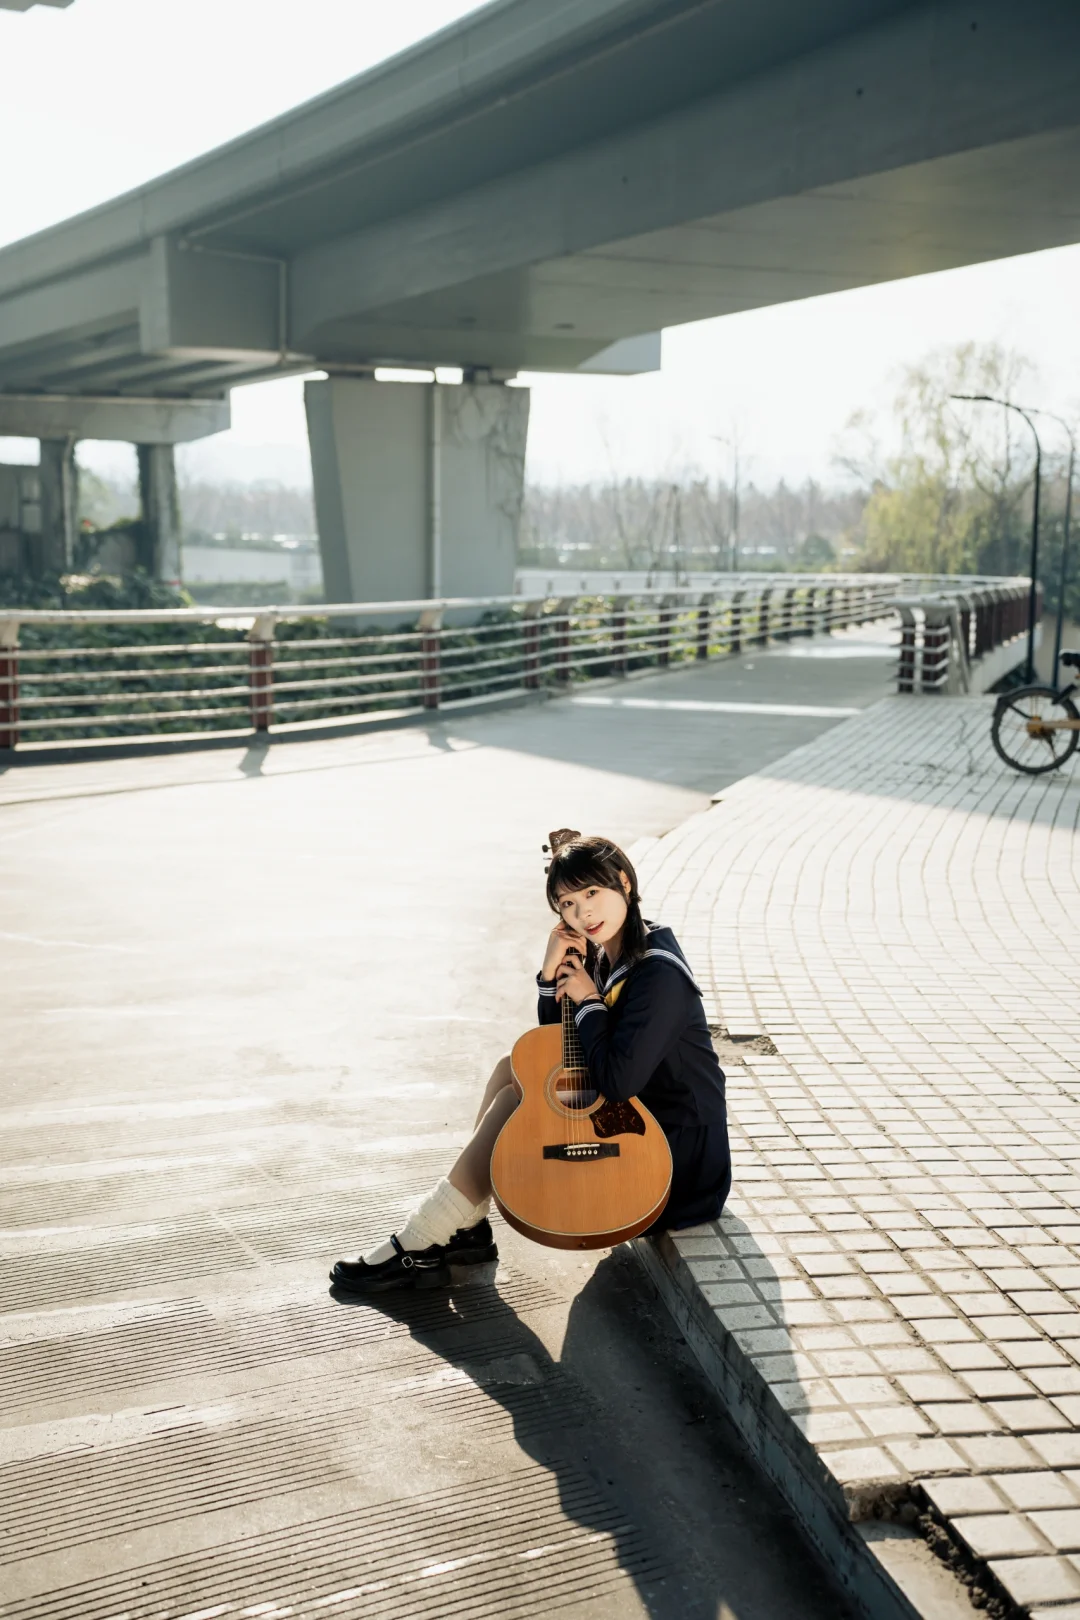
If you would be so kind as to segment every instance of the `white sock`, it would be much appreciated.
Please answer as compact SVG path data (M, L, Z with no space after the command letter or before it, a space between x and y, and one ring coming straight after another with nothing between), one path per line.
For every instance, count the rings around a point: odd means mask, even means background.
M491 1203L488 1198L475 1206L444 1177L410 1214L405 1224L395 1233L402 1248L411 1251L423 1250L435 1244L445 1245L457 1230L474 1227L487 1213ZM391 1258L396 1251L387 1240L363 1255L364 1264L377 1265Z

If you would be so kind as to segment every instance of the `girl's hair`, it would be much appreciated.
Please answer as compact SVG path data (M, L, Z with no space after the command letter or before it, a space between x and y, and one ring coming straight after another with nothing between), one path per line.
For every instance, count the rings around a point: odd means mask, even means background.
M558 914L560 894L593 886L611 889L624 895L620 874L624 874L630 886L626 899L628 908L622 936L622 955L630 964L638 960L645 954L647 935L641 912L637 877L633 866L623 851L610 840L600 837L584 837L576 833L569 837L552 835L553 850L547 873L546 894L551 909ZM595 949L589 941L587 966L591 969L595 959Z

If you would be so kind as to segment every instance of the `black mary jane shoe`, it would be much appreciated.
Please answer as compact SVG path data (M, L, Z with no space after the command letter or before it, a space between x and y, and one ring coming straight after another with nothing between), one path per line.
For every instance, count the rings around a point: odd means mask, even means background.
M481 1267L490 1267L492 1276L499 1257L490 1222L485 1218L469 1229L460 1229L452 1235L445 1248L445 1260L453 1274L458 1268ZM452 1281L468 1280L454 1275Z
M406 1251L393 1233L389 1240L396 1252L388 1259L376 1265L369 1265L360 1258L356 1261L338 1260L330 1274L330 1281L339 1290L352 1294L364 1295L399 1290L445 1286L450 1283L450 1270L446 1263L447 1249L442 1245L433 1245L421 1251Z

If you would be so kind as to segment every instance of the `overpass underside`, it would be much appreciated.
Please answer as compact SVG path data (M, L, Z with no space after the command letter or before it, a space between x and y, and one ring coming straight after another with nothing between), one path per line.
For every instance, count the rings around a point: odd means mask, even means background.
M575 0L521 0L483 10L384 66L147 188L0 253L0 433L33 432L47 401L54 440L140 435L145 401L171 401L177 438L218 429L229 387L262 378L322 368L333 381L308 403L325 574L350 596L370 596L377 576L399 597L442 578L443 589L503 590L517 516L511 473L523 459L525 404L499 403L495 392L520 369L629 372L656 367L662 327L1080 240L1080 11L1068 0L905 3L901 0L833 0L808 8L791 0ZM461 366L473 395L408 403L370 395L375 366ZM440 509L441 417L472 424L474 450L461 480L473 493ZM488 534L491 549L454 573L469 532Z

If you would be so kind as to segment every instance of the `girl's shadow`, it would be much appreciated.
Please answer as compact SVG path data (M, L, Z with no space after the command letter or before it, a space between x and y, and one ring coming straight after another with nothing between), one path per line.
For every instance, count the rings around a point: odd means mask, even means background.
M612 1274L621 1267L615 1254L602 1261L569 1308L561 1358L556 1362L539 1336L502 1297L496 1287L474 1286L445 1291L388 1294L359 1302L334 1294L340 1303L372 1310L406 1327L412 1338L463 1374L487 1400L502 1408L511 1420L517 1448L554 1476L564 1517L611 1545L619 1568L634 1581L645 1612L656 1620L714 1620L717 1595L699 1607L666 1557L659 1556L660 1538L650 1534L641 1499L641 1467L626 1452L619 1430L621 1421L633 1422L624 1397L621 1420L597 1391L595 1313L611 1306L600 1297L619 1284ZM612 1395L618 1394L617 1367L612 1369Z

